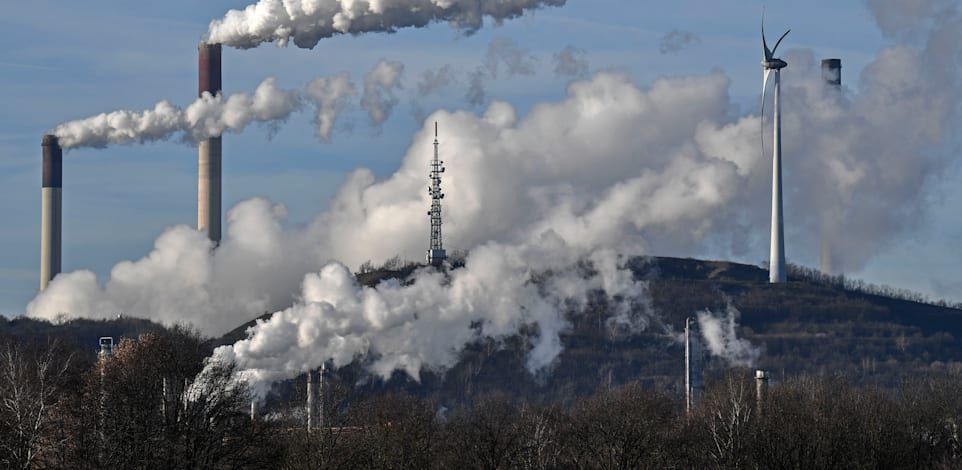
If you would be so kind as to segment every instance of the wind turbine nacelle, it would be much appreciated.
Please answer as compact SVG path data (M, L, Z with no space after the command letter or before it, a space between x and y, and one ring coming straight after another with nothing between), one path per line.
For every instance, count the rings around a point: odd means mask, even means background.
M788 64L784 60L775 58L775 59L760 61L764 69L773 70L778 70L787 67Z

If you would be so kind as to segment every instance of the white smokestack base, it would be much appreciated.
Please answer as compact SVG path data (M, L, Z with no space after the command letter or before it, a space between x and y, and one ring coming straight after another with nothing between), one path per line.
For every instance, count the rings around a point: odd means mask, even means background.
M208 238L218 245L221 239L221 168L222 146L221 137L217 136L200 142L198 150L198 195L197 226L198 230L207 232ZM198 68L199 72L198 97L202 97L205 92L215 95L221 93L221 44L209 44L201 42L198 47Z
M48 134L43 136L42 145L42 189L40 291L45 290L48 284L55 276L61 272L62 256L62 150L55 135Z

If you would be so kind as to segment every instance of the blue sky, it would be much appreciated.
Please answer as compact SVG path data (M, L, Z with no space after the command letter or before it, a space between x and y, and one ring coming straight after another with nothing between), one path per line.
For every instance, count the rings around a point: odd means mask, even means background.
M422 71L449 64L467 70L480 64L492 39L506 37L539 59L536 75L508 77L487 84L489 96L512 103L523 113L534 103L564 97L567 80L551 74L552 56L568 45L585 50L590 69L626 71L642 88L657 77L706 73L719 68L732 79L730 92L741 114L757 107L760 79L758 26L762 3L751 1L717 1L569 0L567 6L542 10L465 36L441 23L423 29L323 40L313 51L268 44L252 50L224 49L224 92L250 91L266 76L276 76L280 87L297 88L316 76L348 71L356 82L380 59L399 60L406 65L399 105L380 129L372 128L360 108L344 114L329 145L317 140L308 112L298 113L276 130L255 126L224 138L224 210L249 197L263 196L288 206L291 224L305 224L324 209L347 171L364 166L383 178L396 169L420 125L415 112L438 109L483 111L465 102L463 83L421 100L414 91ZM193 100L196 87L196 43L206 31L209 21L248 1L171 1L163 2L11 2L0 19L0 88L4 104L0 121L0 313L16 316L36 293L39 272L40 136L61 122L117 109L147 109L163 98L183 107ZM196 148L176 142L69 151L64 158L64 271L89 268L102 277L120 260L142 258L165 227L196 221ZM929 189L923 222L874 258L856 277L913 289L959 301L957 269L962 257L953 247L962 232L957 221L960 171L956 163ZM783 48L811 48L818 57L842 57L845 83L850 86L878 50L886 44L862 2L767 2L766 17L771 33L793 28ZM673 30L693 33L698 39L672 55L659 53L661 37ZM818 259L793 259L791 246L787 247L790 260L817 267ZM756 263L768 254L761 252L741 262ZM690 256L711 256L710 251Z

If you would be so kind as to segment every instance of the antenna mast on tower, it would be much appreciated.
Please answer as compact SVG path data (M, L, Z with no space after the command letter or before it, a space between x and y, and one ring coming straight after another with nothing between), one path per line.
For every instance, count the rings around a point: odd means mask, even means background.
M427 213L430 217L431 226L430 245L427 255L427 261L430 265L437 266L441 266L446 258L446 253L443 248L442 237L442 221L441 200L445 196L441 191L441 175L444 171L443 162L439 158L439 143L437 137L438 133L437 121L435 123L434 157L430 164L431 171L429 176L431 180L431 185L428 190L432 198L431 210Z

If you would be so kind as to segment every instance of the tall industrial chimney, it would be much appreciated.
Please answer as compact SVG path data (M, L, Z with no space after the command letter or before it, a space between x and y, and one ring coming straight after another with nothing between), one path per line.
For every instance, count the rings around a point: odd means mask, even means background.
M830 58L821 60L822 77L827 90L839 94L841 90L841 59ZM833 258L833 252L832 241L829 237L826 225L831 222L824 220L828 216L822 215L822 226L820 253L820 269L822 273L828 275L834 273Z
M56 136L48 134L43 136L42 143L42 190L40 292L45 290L49 282L61 271L62 259L62 150Z
M198 156L198 195L197 228L202 231L206 231L210 240L219 245L221 238L221 170L222 142L221 137L217 136L200 142ZM221 56L221 45L201 42L198 47L198 58L199 76L198 97L202 96L204 92L208 92L214 96L222 91Z

